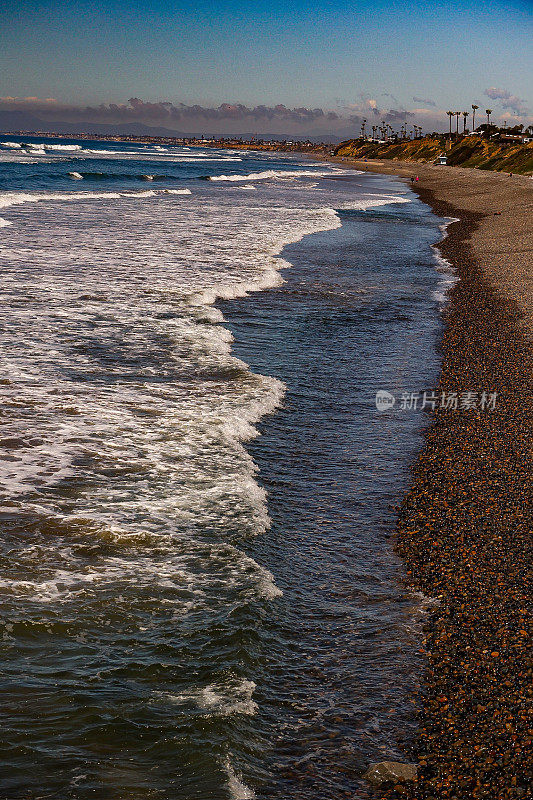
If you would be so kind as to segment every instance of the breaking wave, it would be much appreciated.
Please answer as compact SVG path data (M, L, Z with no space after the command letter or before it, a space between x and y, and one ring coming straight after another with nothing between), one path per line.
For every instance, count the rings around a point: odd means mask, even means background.
M204 179L215 182L221 181L224 182L235 182L244 181L284 179L307 177L328 177L334 175L334 170L330 169L326 171L318 169L313 170L268 170L261 172L242 174L202 176Z

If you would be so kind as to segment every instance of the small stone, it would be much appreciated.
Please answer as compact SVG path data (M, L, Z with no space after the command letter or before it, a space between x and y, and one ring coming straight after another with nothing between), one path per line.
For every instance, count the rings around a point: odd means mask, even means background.
M389 761L384 761L372 764L363 777L369 782L378 786L401 781L414 781L417 776L417 770L415 765L406 763Z

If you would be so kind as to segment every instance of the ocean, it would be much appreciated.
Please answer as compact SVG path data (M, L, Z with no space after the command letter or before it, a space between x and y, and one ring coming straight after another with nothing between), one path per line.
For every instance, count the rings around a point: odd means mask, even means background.
M416 695L422 670L421 627L430 600L406 591L402 566L393 551L395 516L428 422L427 410L401 408L400 395L432 389L437 381L443 303L454 276L432 247L442 237L445 221L436 217L402 182L288 154L8 136L0 138L1 405L0 464L2 501L0 568L3 722L0 738L0 798L187 800L336 800L364 793L363 773L371 761L406 758L416 726ZM378 389L398 397L395 407L380 413L374 401Z

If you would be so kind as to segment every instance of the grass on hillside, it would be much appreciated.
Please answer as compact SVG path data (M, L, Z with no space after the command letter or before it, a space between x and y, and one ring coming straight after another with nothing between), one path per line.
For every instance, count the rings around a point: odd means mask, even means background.
M474 167L481 169L528 174L533 174L533 142L527 145L510 143L490 142L477 137L467 137L461 139L446 153L449 165L454 166ZM367 158L378 159L388 159L421 162L432 162L445 151L444 141L436 136L394 143L380 144L355 140L341 143L335 150L335 155L361 159Z

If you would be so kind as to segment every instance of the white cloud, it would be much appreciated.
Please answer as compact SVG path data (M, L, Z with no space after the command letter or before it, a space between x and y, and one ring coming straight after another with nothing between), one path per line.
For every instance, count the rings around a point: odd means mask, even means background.
M492 87L485 90L484 94L488 97L499 102L499 105L504 109L508 109L518 116L526 116L529 112L525 104L525 101L515 95L511 94L508 90Z

